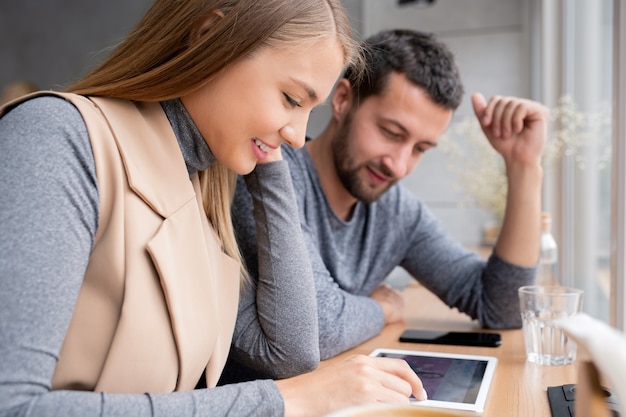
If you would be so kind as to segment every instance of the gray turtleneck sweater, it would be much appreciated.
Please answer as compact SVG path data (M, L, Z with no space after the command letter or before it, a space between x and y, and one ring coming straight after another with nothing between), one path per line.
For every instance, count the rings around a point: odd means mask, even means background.
M70 102L54 97L40 97L19 105L0 120L0 359L0 416L141 416L174 415L179 416L282 415L284 408L282 397L274 382L267 380L166 394L113 394L78 391L50 391L51 380L93 245L98 224L99 202L95 165L89 137L82 116ZM294 196L286 161L260 165L246 180L254 201L260 259L258 267L261 277L254 287L245 288L234 337L250 349L240 359L273 364L283 377L310 370L319 360L316 309L312 273L301 236ZM215 159L180 102L176 100L162 103L179 142L190 176L214 163Z

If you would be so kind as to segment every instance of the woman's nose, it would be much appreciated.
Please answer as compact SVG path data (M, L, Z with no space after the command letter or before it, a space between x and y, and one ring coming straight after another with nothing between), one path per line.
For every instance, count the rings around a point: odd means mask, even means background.
M300 148L304 145L305 141L307 124L308 119L303 122L301 121L296 121L285 125L280 131L281 136L284 142L290 146L296 148Z

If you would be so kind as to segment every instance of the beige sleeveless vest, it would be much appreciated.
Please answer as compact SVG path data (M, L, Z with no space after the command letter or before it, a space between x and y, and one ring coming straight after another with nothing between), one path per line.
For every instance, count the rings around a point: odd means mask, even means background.
M207 387L214 387L226 361L236 317L239 289L239 264L223 253L220 242L207 220L202 207L197 174L190 181L179 146L160 104L80 96L72 94L45 92L37 94L56 94L73 103L80 111L87 125L94 153L100 202L100 215L95 244L53 378L52 389L74 389L124 393L167 392L193 389L206 368Z

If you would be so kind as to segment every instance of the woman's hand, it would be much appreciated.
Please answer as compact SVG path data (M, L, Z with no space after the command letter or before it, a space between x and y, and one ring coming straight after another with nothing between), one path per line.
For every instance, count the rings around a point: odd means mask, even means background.
M419 400L427 399L421 381L407 363L401 359L371 357L363 355L354 355L340 361L319 368L312 372L276 382L283 396L285 404L285 416L320 416L335 410L358 405L379 403L402 404L408 404L411 393Z

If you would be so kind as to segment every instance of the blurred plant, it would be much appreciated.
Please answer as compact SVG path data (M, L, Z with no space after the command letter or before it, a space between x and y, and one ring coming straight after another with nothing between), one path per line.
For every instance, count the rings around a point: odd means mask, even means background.
M460 179L459 185L469 200L460 204L468 206L473 202L491 214L496 222L503 220L506 203L507 181L503 159L492 147L482 131L476 119L472 114L452 124L438 146L449 158L449 167ZM571 157L578 169L588 169L588 155L592 149L595 156L593 164L598 171L606 168L610 161L611 155L610 133L611 125L611 110L609 105L605 105L597 112L580 111L571 97L565 96L558 101L557 107L551 109L548 130L548 138L542 157L542 166L546 169L553 167L564 157Z

